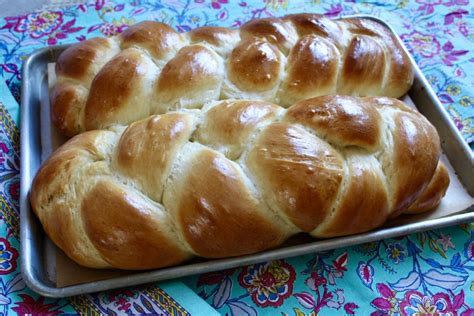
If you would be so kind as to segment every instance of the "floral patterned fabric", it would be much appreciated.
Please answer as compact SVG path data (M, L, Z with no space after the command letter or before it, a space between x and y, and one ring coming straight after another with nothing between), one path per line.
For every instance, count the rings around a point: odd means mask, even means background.
M187 277L182 280L220 313L231 315L329 315L333 314L368 315L474 315L474 226L469 224L341 249L196 276ZM0 19L0 74L18 102L20 97L21 64L28 54L41 47L80 41L96 36L111 36L121 32L133 23L149 19L167 22L180 31L186 31L202 25L215 25L237 27L250 19L301 12L317 12L332 17L354 14L370 14L381 17L393 26L409 48L449 114L468 143L474 144L474 48L474 21L472 4L467 0L365 1L271 0L245 1L211 0L153 1L149 0L113 1L97 1L60 9L38 11L24 16L8 17ZM173 309L172 299L156 285L94 294L63 299L46 299L27 289L19 274L19 228L18 217L19 169L19 145L17 105L4 101L7 106L0 105L0 265L0 314L48 312L52 314L82 312L118 314L156 313L169 314L187 314L184 310ZM0 101L8 96L0 95Z
M235 269L200 275L187 278L185 282L222 314L237 315L365 315L381 316L388 315L474 315L474 224L437 231L431 231L394 239L390 239L365 244L349 248L308 255Z

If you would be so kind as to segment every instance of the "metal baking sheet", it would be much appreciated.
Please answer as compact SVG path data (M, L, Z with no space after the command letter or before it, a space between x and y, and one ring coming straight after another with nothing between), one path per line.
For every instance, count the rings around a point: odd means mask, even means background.
M474 221L474 155L449 117L413 59L411 59L415 69L415 81L405 101L412 100L420 112L424 114L436 127L439 133L448 168L459 177L451 180L454 186L450 186L450 190L459 196L461 200L449 205L458 213L435 219L429 216L405 217L374 231L350 236L321 240L306 238L294 241L279 248L251 255L215 260L199 260L172 267L150 271L136 272L110 279L57 288L54 282L54 272L49 264L51 249L56 249L46 236L39 222L33 213L29 201L29 193L32 181L41 163L49 154L43 149L56 147L47 136L51 129L49 121L40 119L41 110L49 106L47 66L56 61L59 55L67 46L58 46L41 49L35 52L24 62L23 70L21 117L21 189L20 193L21 247L22 254L21 271L26 284L32 289L42 295L52 297L62 297L146 283L235 267L270 260L290 257L378 240L422 231ZM369 16L358 16L372 19L386 25L393 31L389 25L375 17Z

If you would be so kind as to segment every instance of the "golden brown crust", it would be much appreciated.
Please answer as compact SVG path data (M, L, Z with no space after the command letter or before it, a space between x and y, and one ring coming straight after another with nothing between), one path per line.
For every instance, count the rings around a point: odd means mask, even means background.
M230 80L240 89L244 91L259 91L270 90L275 87L279 81L279 77L281 62L279 52L276 47L268 42L255 38L251 38L242 41L232 52L228 62L228 71Z
M35 177L31 190L30 199L33 210L42 222L45 230L50 238L62 249L67 253L74 253L73 247L64 241L73 238L72 231L74 230L69 228L74 226L74 222L70 213L60 208L56 208L58 206L54 199L55 195L66 194L66 188L63 184L55 180L58 174L59 168L63 169L65 173L70 173L78 151L73 148L78 145L77 142L71 141L57 151L39 171ZM48 186L50 191L54 192L54 194L43 194L44 186ZM47 210L54 202L57 212L48 212ZM81 260L81 258L73 258L77 260Z
M341 199L333 211L332 218L327 225L323 225L311 234L314 236L321 237L331 237L358 233L367 231L373 228L382 225L387 219L389 212L389 203L386 189L381 171L377 166L377 162L356 153L350 153L348 159L348 166L349 172L348 179L345 190L341 194Z
M96 74L91 70L99 60L104 50L112 49L110 43L107 39L101 38L92 38L92 39L84 41L69 47L60 55L56 64L56 75L78 80L84 80L90 83Z
M340 23L347 26L348 30L354 34L366 35L375 39L381 39L377 42L385 47L386 54L385 65L390 71L387 72L384 85L386 91L383 95L394 97L402 96L409 88L413 82L413 71L409 57L403 50L395 36L385 27L377 22L367 19L361 19L353 18L342 21Z
M409 88L413 83L413 71L410 60L407 54L398 46L393 45L391 49L390 70L385 80L386 91L387 96L401 96L406 93Z
M378 146L381 140L381 116L373 105L363 99L355 99L351 97L337 96L323 96L325 97L314 98L302 101L295 104L289 108L286 114L285 119L291 122L299 123L314 130L319 136L325 138L330 142L344 147L349 146L358 146L368 150L374 151Z
M257 129L261 123L269 122L275 119L281 108L273 104L261 101L223 101L223 102L211 108L206 114L203 122L196 132L195 139L203 144L222 151L229 159L237 159L240 155L248 142L251 133Z
M187 46L180 50L175 57L168 62L162 70L155 87L156 101L158 107L166 105L156 112L161 113L165 112L169 109L185 107L186 102L190 104L186 107L193 107L200 105L208 101L217 99L223 75L223 70L219 56L208 48L200 45Z
M55 85L50 93L51 113L51 119L54 125L66 136L74 136L79 131L84 131L85 127L81 125L82 117L81 113L83 106L87 99L88 91L84 88L79 88L71 82L65 81Z
M131 49L122 52L105 65L95 78L92 85L85 109L85 128L88 130L100 128L105 128L113 124L121 123L123 124L129 121L134 121L150 114L151 94L151 90L147 88L148 78L153 71L153 67L151 62L141 55L139 51Z
M429 183L436 169L440 153L440 147L438 135L433 126L426 121L423 117L419 118L411 113L402 113L395 114L395 124L396 128L393 135L393 146L394 158L393 162L394 170L392 177L393 205L393 216L398 214L415 202L420 193L424 191L426 187Z
M273 123L264 129L248 155L247 163L261 191L266 191L266 199L270 200L269 204L283 210L291 222L303 231L309 232L316 228L325 218L330 210L340 188L343 177L343 163L342 158L331 146L303 129L287 123Z
M377 22L367 19L350 18L348 19L344 19L342 22L347 28L350 32L361 35L374 36L378 36L384 38L391 37L391 35L387 29Z
M280 19L276 18L265 18L259 19L252 20L246 23L240 27L240 34L242 38L253 38L251 37L265 38L269 42L277 46L285 52L293 45L297 38L297 36L295 32L291 26Z
M204 26L190 31L189 35L192 41L197 42L203 41L215 46L218 46L226 44L230 41L235 37L237 31L222 27Z
M450 181L449 175L447 170L443 163L439 162L437 168L431 180L425 190L420 194L416 200L404 213L411 214L415 213L419 213L427 211L437 206L446 193L449 185Z
M252 195L249 189L245 186L241 176L235 166L226 159L218 154L209 150L204 150L195 157L192 168L185 177L184 182L186 186L182 188L181 194L175 197L178 204L178 221L186 240L197 255L211 258L234 256L252 253L278 245L286 238L283 232L261 213L258 200Z
M48 163L43 164L36 175L32 185L31 199L34 210L40 210L47 200L40 200L45 197L43 193L43 188L49 184L57 183L53 180L55 180L59 171L67 173L73 172L75 167L76 161L88 161L98 159L102 156L97 148L97 144L100 140L99 135L102 132L94 131L84 132L81 136L74 137L56 150L48 160ZM58 189L62 186L59 184Z
M139 121L129 126L122 135L117 150L117 167L124 175L137 182L144 191L153 199L157 201L161 200L164 183L168 174L173 159L177 152L184 143L188 141L193 129L193 122L189 114L170 113L159 116L153 116L145 120Z
M436 207L447 190L449 178L446 168L439 162L440 150L439 138L433 126L419 113L395 99L380 97L325 96L298 102L286 110L271 103L251 100L225 101L208 105L203 111L182 111L151 117L133 124L126 129L87 132L73 138L52 155L40 169L34 180L30 197L33 208L50 238L74 260L85 266L100 268L146 269L176 264L194 255L216 258L248 254L277 246L290 236L299 232L307 232L316 237L331 237L364 232L382 225L390 217L403 213L415 213Z
M152 57L161 60L165 59L165 60L169 59L170 55L178 50L177 48L184 45L183 41L179 33L176 32L173 28L166 24L152 21L145 21L131 26L120 35L122 41L121 45L122 49L126 49L130 47L138 46L148 51Z
M83 198L81 212L86 232L92 243L111 266L122 269L150 269L177 264L187 259L191 256L179 246L175 239L167 231L168 220L164 212L138 195L131 193L129 188L123 188L111 181L101 179ZM120 216L116 213L120 209Z
M313 35L309 35L300 39L292 49L288 59L287 72L287 76L281 87L282 91L280 97L284 105L288 105L300 100L304 96L305 98L334 93L336 91L339 63L339 52L335 46L330 42L321 37Z
M107 168L100 161L104 155L104 147L111 141L112 133L108 132L91 131L82 134L71 139L57 150L40 169L34 179L30 194L30 199L33 210L41 221L46 232L53 242L57 245L72 259L82 265L100 268L110 267L108 263L104 261L99 253L93 248L88 237L84 232L79 218L80 214L77 210L82 202L82 193L91 184L90 180L94 177L98 177L108 174Z
M341 73L341 79L338 86L338 92L342 94L363 96L372 95L371 91L380 91L384 78L385 69L386 65L384 61L384 52L382 47L375 40L370 37L362 35L357 35L352 40L347 50Z
M301 37L307 35L318 35L324 38L329 38L336 46L341 47L340 43L342 30L338 23L322 15L318 14L303 13L301 14L294 14L284 17L284 20L292 22L296 30Z

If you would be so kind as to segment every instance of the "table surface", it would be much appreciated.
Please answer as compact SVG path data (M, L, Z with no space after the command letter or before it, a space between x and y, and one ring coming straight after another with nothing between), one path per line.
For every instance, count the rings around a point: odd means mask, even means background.
M183 32L202 25L237 27L249 19L303 12L322 13L330 17L361 13L378 16L392 24L410 50L448 112L467 141L473 146L474 138L474 9L468 0L364 1L295 1L277 0L255 1L200 0L174 1L98 1L87 4L0 18L0 59L3 81L0 85L0 170L1 210L0 233L0 314L49 312L53 314L81 312L91 312L117 314L151 312L169 314L201 314L194 307L204 303L224 315L329 315L333 314L382 315L417 315L423 313L449 315L474 315L474 224L469 224L320 253L185 278L174 289L166 283L60 299L44 299L25 287L19 272L20 249L18 236L19 146L18 116L22 61L33 51L44 46L75 42L96 36L111 36L122 31L130 24L149 19L166 22Z

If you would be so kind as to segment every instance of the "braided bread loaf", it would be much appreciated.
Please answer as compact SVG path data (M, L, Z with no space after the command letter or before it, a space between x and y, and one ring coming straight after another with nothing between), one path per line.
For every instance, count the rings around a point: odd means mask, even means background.
M277 246L290 236L299 232L306 232L316 237L340 236L367 231L382 225L388 218L404 213L422 212L437 206L450 183L446 168L439 162L440 148L437 131L422 115L395 99L326 96L301 101L286 109L264 101L219 101L206 105L203 110L187 110L152 116L124 127L86 132L74 137L59 149L44 163L34 180L30 197L33 208L51 239L74 260L85 266L101 268L143 269L163 267L179 263L193 256L216 258L249 254Z
M413 82L413 72L409 59L391 32L383 26L371 20L354 18L335 21L316 14L298 14L281 18L270 18L250 21L238 30L215 27L202 27L187 33L179 34L167 25L155 22L143 22L132 26L119 36L107 39L97 38L85 41L69 48L60 56L56 65L57 82L51 92L52 120L63 133L71 136L86 130L106 128L114 124L127 124L154 114L161 114L178 108L200 108L206 101L229 99L249 99L273 102L286 107L300 100L328 94L399 97L407 92Z

